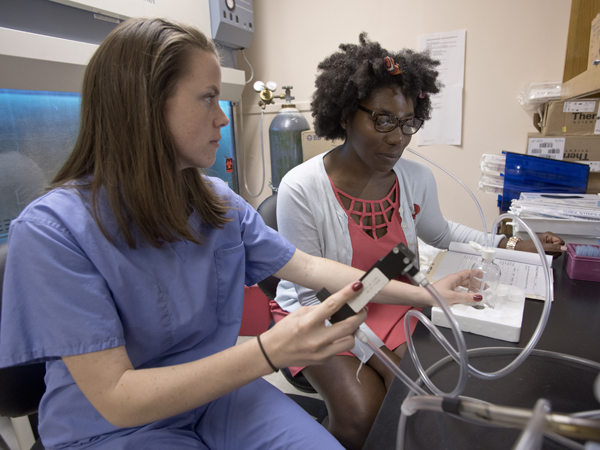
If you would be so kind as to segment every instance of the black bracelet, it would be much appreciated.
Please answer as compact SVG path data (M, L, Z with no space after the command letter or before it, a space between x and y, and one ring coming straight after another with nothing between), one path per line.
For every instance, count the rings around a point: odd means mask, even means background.
M260 349L269 365L273 370L274 372L278 372L279 371L272 363L266 353L260 339L260 335L257 335L257 339Z

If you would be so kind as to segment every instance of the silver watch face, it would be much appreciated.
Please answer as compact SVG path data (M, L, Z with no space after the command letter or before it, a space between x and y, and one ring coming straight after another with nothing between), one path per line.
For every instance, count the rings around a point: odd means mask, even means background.
M226 5L229 10L233 10L235 7L235 0L226 0Z
M253 86L254 90L257 92L261 92L265 87L264 83L261 81L256 81Z

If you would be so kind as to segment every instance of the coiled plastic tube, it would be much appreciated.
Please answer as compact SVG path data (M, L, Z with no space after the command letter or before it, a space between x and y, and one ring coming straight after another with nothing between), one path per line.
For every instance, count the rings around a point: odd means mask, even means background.
M429 319L419 311L413 310L408 311L405 318L405 333L409 352L422 381L435 395L449 397L458 397L464 390L470 374L482 379L498 379L512 372L530 355L540 338L547 323L553 298L553 287L550 276L550 270L543 247L537 236L525 222L511 214L501 214L494 222L492 230L497 229L499 221L507 218L518 221L530 236L540 256L545 279L546 299L540 320L527 345L522 349L517 349L520 353L511 363L496 372L486 373L471 366L468 362L468 355L465 342L456 319L444 299L423 276L418 281L430 294L446 316L457 344L458 350L453 347ZM415 349L409 325L412 317L422 322L433 334L450 355L441 361L453 359L460 365L459 379L453 392L445 393L436 387L427 375L432 372L439 362L426 371L422 367ZM426 393L418 384L406 376L376 345L369 341L366 335L357 333L357 337L368 344L387 367L411 389L410 397L413 393L422 396ZM541 423L543 428L544 411L549 408L546 401L539 401L534 416L522 435L517 445L524 441L528 445L537 442L534 438ZM448 174L466 190L473 200L479 212L483 226L484 240L490 248L494 246L494 235L488 233L484 215L479 203L470 189L460 180L441 166L407 147L408 151L422 158ZM401 415L397 443L399 449L403 447L403 433L406 417L404 410ZM427 409L439 406L442 399L423 399L423 407ZM516 349L507 348L511 355ZM600 391L600 380L597 387Z
M427 317L419 311L415 310L409 310L406 314L404 326L408 350L420 376L423 381L431 391L438 395L443 395L451 397L458 397L464 390L468 380L468 374L469 368L466 344L458 323L455 317L450 310L450 307L435 288L426 279L423 283L425 288L433 297L443 312L451 326L452 331L458 347L458 353ZM442 345L450 354L454 356L460 368L459 375L459 379L454 390L449 393L445 393L436 387L427 375L416 353L410 330L410 318L414 316L422 322L434 335Z
M504 368L492 373L486 373L478 370L469 365L469 373L483 379L497 379L508 374L518 367L527 357L540 339L549 317L553 296L553 287L550 276L550 268L546 260L543 247L537 236L523 220L511 214L502 214L496 218L492 226L492 230L497 229L499 222L506 218L518 221L526 231L532 240L541 258L546 288L546 298L542 315L534 333L527 345L519 356ZM479 203L473 193L464 183L451 173L439 165L414 150L407 148L408 151L425 160L449 175L463 187L472 198L477 208L481 218L485 240L489 246L493 246L493 235L488 235L485 217ZM428 329L433 332L438 340L461 367L461 377L463 373L462 355L458 357L461 352L460 343L457 339L459 350L458 354L441 334L431 322L423 315L418 314L412 310L407 313L407 317L414 316L421 320ZM408 328L409 320L405 320L405 332L407 337L409 351L421 377L424 373L415 352L411 334ZM451 314L448 308L444 308L440 301L441 297L432 286L428 291L434 298L443 311L448 320ZM423 378L427 385L436 394L443 395L437 388L432 388L433 384L428 379ZM455 328L459 329L456 320L449 320L455 339L457 334ZM459 386L450 395L455 394L461 383L459 377Z
M411 389L416 393L420 395L427 395L427 392L425 391L412 380L403 372L399 368L376 344L374 344L362 330L358 329L355 333L355 336L362 342L368 345L388 368Z
M442 407L443 397L437 396L414 396L403 402L401 409L403 415L410 416L414 414L419 411L425 410L437 412L441 412L443 411Z
M409 393L402 406L400 418L397 433L396 450L404 450L404 445L407 416L413 414L419 409L421 405L426 406L422 409L433 410L439 405L438 411L442 411L441 406L442 398L438 397L439 401L431 400L431 395L428 400L426 397L416 396L414 390ZM600 371L600 362L585 359L580 357L549 351L533 349L531 354L534 356L554 359L565 363L577 365L595 370ZM481 356L501 356L521 353L522 349L513 347L486 347L467 350L468 354L471 359ZM563 437L554 433L547 433L548 437L558 442L567 448L576 450L580 450L584 447L569 439ZM436 362L425 371L428 376L432 376L439 370L447 364L453 361L453 357L449 355ZM589 411L571 414L572 417L591 418L597 418L599 411ZM464 397L466 399L480 403L487 404L480 400ZM414 383L418 385L424 382L421 378ZM488 425L494 425L489 422Z
M489 373L483 372L469 365L468 370L470 374L482 379L492 380L501 378L516 369L529 355L540 339L549 317L553 296L553 287L550 276L550 268L547 262L543 248L536 234L531 230L529 226L518 217L507 214L503 214L497 218L495 224L500 220L507 217L519 221L530 235L539 253L542 255L541 260L545 279L546 293L546 299L540 319L536 328L531 338L523 350L513 361L503 368L495 372ZM438 340L454 359L460 364L462 364L462 357L455 351L451 345L442 334L438 332L436 327L423 315L411 309L407 314L407 317L414 315L421 320L428 329L432 331ZM409 330L405 320L405 330L407 337L409 351L417 366L417 357ZM432 285L426 287L439 305L446 306L440 303L440 295ZM418 369L421 376L424 377L424 373L419 363ZM430 382L426 382L427 386L431 389ZM454 324L450 322L454 332ZM429 379L423 378L425 382ZM440 394L432 389L433 392ZM445 308L449 311L451 308Z
M540 449L543 441L545 420L547 415L551 410L549 401L545 399L539 399L536 403L534 407L532 416L527 425L523 430L512 450L536 450Z
M458 178L450 172L438 164L419 153L415 151L410 148L406 147L405 151L407 151L423 159L441 170L447 174L451 177L465 189L472 199L476 206L480 215L483 227L484 241L487 246L493 247L493 234L490 240L488 234L485 217L480 205L472 191Z
M499 216L495 223L507 217L519 221L530 235L538 251L542 255L541 259L546 283L546 299L541 317L535 331L527 345L513 361L503 368L495 372L487 373L479 370L469 365L465 341L458 324L449 306L438 291L424 277L420 277L421 284L432 296L447 318L458 347L458 352L424 314L415 310L408 310L404 323L408 349L420 377L430 390L437 395L456 397L460 395L465 389L469 374L485 379L491 380L501 378L516 369L529 355L539 340L548 320L553 296L553 288L550 278L550 270L541 244L536 234L519 218L506 213ZM459 364L460 370L457 385L452 392L446 393L437 388L429 378L424 370L416 352L409 326L411 317L415 317L427 327L455 361ZM362 341L368 343L378 357L412 390L422 395L422 390L416 389L414 383L374 344L364 334L356 336Z

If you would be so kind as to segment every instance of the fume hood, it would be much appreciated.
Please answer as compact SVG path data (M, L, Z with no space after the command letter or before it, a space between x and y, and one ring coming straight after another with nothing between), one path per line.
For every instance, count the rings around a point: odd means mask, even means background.
M4 19L0 19L0 89L16 89L73 92L80 92L81 82L85 66L98 45L82 39L67 39L43 33L24 30L25 26L12 26L9 16L28 18L20 22L31 24L30 29L43 28L51 21L62 21L61 27L68 33L69 26L82 28L78 18L91 21L95 20L115 24L129 17L161 17L192 24L208 35L216 39L222 51L246 47L250 44L253 33L252 0L179 0L175 2L163 0L1 0ZM230 67L222 66L222 100L239 101L245 84L245 73L237 68L233 58L224 58ZM48 11L53 15L49 18Z

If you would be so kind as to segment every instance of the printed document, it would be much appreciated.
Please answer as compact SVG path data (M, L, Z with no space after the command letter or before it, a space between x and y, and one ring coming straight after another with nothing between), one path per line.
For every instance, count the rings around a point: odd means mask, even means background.
M451 32L437 33L419 36L419 42L418 47L419 51L429 51L431 57L440 61L440 65L437 68L439 75L438 79L443 85L441 92L431 97L432 105L431 119L426 124L418 133L418 145L461 145L462 139L462 113L465 57L466 29Z
M546 298L546 287L542 264L540 257L537 253L524 252L502 249L496 249L496 257L494 261L501 269L501 279L499 283L518 287L524 290L527 298L543 300ZM448 275L466 269L470 269L475 262L481 259L481 254L468 244L452 242L449 246L449 250L438 253L426 274L429 281L434 282ZM552 256L546 255L549 267L552 263ZM553 282L551 271L549 280Z

